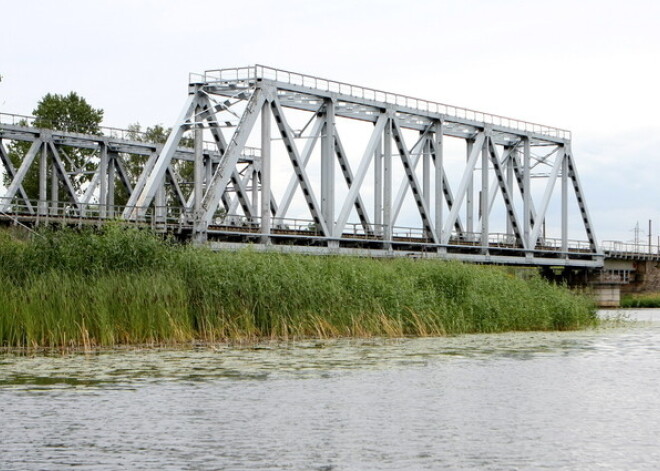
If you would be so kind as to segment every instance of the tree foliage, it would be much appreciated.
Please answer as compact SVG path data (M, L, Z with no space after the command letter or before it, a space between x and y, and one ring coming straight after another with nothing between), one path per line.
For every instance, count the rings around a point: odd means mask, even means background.
M141 123L134 123L127 126L126 138L133 141L154 143L159 144L164 144L173 129L165 127L161 124L150 126L143 129ZM129 154L125 156L125 167L129 177L134 183L138 179L149 156ZM180 161L173 161L172 167L180 177L182 181L181 184L186 195L192 190L185 184L193 179L194 166L192 162ZM128 200L128 196L123 188L118 187L116 195L116 204L124 204ZM194 143L193 139L189 137L183 137L179 143L179 147L193 147ZM172 190L173 189L169 188L169 197L173 197Z
M39 101L37 106L33 113L35 118L34 123L34 127L69 131L87 134L100 134L100 127L104 113L102 109L96 109L89 105L86 100L75 92L71 92L67 95L53 94L47 94Z
M103 110L94 108L82 97L75 92L71 92L67 95L47 93L38 103L33 112L34 119L32 126L41 128L89 134L101 134L100 127L103 117ZM93 165L89 160L93 154L93 150L85 150L63 146L60 150L63 154L64 160L72 167L67 170L73 173L80 172L76 178L72 178L72 183L74 187L78 188L92 177L82 172L92 169ZM23 181L23 186L29 198L35 200L39 198L39 171L38 158L35 158ZM8 148L9 157L16 169L20 166L32 143L15 141ZM5 174L5 184L10 184L9 178ZM49 176L53 170L52 165L49 165ZM27 125L28 123L24 121L19 125Z

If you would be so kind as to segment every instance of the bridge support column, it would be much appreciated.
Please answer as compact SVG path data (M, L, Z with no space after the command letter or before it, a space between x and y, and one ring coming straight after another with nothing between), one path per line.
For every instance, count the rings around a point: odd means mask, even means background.
M53 160L50 165L51 169L50 183L51 203L50 215L57 216L58 212L59 200L59 182L57 172L57 168L53 158Z
M375 224L374 233L378 236L383 236L383 226L382 228L383 220L383 153L382 140L381 138L374 153L374 226Z
M271 222L271 210L270 206L271 184L271 118L270 101L266 100L262 106L261 115L261 167L260 171L261 177L260 221L261 225L261 244L270 244ZM259 172L255 171L253 183L253 188L258 185L258 178Z
M568 184L568 156L564 154L562 162L561 199L561 249L566 258L568 255Z
M531 151L529 135L523 138L523 178L521 192L522 190L523 202L523 236L525 241L525 245L528 249L525 257L531 260L533 257L534 244L531 243L532 223L532 206L531 193L530 176L531 168L530 170Z
M115 194L116 184L115 186L116 169L118 154L116 153L109 153L107 175L103 178L107 178L107 193L106 198L103 203L107 208L107 212L106 214L108 218L114 218L116 214L115 207Z
M48 147L45 140L51 136L42 136L43 142L42 151L39 162L39 190L38 213L39 215L43 216L47 215L48 208L47 195L47 189L48 157Z
M488 253L489 235L489 215L490 211L489 206L489 175L488 168L490 157L490 151L489 146L492 132L489 128L484 131L486 136L482 148L481 171L481 187L479 204L481 223L481 239L480 243L482 248L481 251L484 255Z
M166 204L166 194L165 187L163 184L157 191L155 196L154 205L155 203L154 222L154 226L158 232L167 231L166 220L166 215L167 211Z
M593 283L591 287L594 294L595 301L597 306L603 308L615 308L620 306L621 285L614 283Z
M472 240L474 233L474 205L473 201L474 193L474 173L472 173L469 178L466 190L465 200L466 202L466 229L468 238ZM468 163L472 154L474 143L474 139L468 139L466 143L467 147L466 160Z
M505 146L505 152L508 156L508 157L505 163L506 179L506 185L510 190L513 195L514 181L514 164L515 158L514 154L515 150L510 146ZM506 219L507 236L509 240L513 240L514 236L514 231L513 227L512 214L508 213L507 212Z
M444 225L444 208L445 200L444 173L444 156L443 121L441 120L434 125L435 171L435 223L436 233L440 244L445 240ZM438 247L438 253L446 253L446 247Z
M383 234L384 244L383 248L387 250L391 250L391 244L393 235L392 220L392 119L388 117L383 133L383 223Z
M335 136L334 121L334 103L330 100L326 100L324 122L321 137L321 206L322 214L329 228L334 226L334 209L335 189L334 134Z
M102 219L106 218L108 209L107 205L108 183L108 152L107 141L100 146L99 177L99 214Z

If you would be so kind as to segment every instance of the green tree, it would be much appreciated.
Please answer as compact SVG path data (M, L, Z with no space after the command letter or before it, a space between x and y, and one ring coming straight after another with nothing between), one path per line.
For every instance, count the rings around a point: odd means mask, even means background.
M140 123L128 124L126 137L130 140L141 142L164 144L169 136L172 128L167 128L160 124L149 126L143 129ZM127 154L124 159L125 167L130 179L135 183L143 170L149 156L141 155ZM173 166L184 182L192 180L193 176L194 166L192 162L178 161L174 161ZM128 199L128 195L124 187L118 187L115 199L117 205L125 204ZM193 139L189 137L183 137L178 145L181 147L193 147L194 143ZM183 183L182 187L186 197L192 188L185 188L190 186ZM170 193L173 191L170 187ZM172 193L169 197L173 197Z
M70 92L68 95L50 94L45 95L38 103L37 107L33 112L35 119L33 125L36 127L69 131L87 134L99 134L100 128L104 113L102 109L96 109L89 105L86 100L75 92Z
M48 94L41 99L33 111L33 127L89 134L101 134L100 127L103 117L103 110L93 108L85 99L74 92L70 92L68 95ZM59 150L64 154L62 158L68 165L67 171L71 173L73 186L77 188L90 179L91 175L84 172L94 169L95 164L91 160L95 151L64 146ZM39 193L39 170L38 159L35 159L23 181L23 186L30 199L38 199ZM32 143L16 141L8 146L9 157L16 168L20 166ZM49 165L49 175L53 170L52 165ZM24 120L20 125L29 125ZM5 175L5 184L10 183Z

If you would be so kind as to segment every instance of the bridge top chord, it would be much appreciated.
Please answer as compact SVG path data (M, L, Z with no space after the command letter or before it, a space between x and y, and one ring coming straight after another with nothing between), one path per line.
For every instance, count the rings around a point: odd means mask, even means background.
M472 121L511 129L521 133L531 133L567 141L571 141L571 131L559 128L474 110L384 91L318 77L257 64L250 66L209 70L201 74L192 72L189 77L190 83L204 83L211 84L215 83L248 82L262 80L269 80L328 93L334 93L358 99L365 100L403 107L425 113L437 114L446 117Z

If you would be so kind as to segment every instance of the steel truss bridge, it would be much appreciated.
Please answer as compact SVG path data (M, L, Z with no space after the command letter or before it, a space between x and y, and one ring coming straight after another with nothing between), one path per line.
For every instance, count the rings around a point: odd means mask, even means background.
M249 244L261 249L310 253L455 258L472 262L577 267L600 267L603 263L574 161L569 131L258 65L191 74L187 99L165 143L153 143L139 133L103 128L99 135L78 134L75 129L57 130L35 128L30 117L0 115L0 154L5 184L0 196L0 218L25 224L48 222L79 224L117 220L146 225L216 247L233 247ZM578 227L581 239L569 238L569 227ZM556 231L550 237L545 228Z

